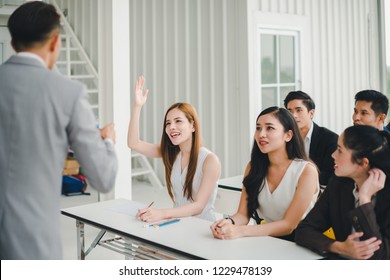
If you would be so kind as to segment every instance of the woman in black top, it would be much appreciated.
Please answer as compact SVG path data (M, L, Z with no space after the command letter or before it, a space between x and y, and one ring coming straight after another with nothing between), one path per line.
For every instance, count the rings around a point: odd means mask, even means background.
M323 255L331 258L372 259L390 259L390 138L390 134L385 131L380 131L370 126L359 126L348 127L339 138L337 150L331 155L335 161L335 177L331 179L323 194L315 206L297 228L295 239L296 243L309 248ZM335 240L329 238L322 233L332 226L335 236Z

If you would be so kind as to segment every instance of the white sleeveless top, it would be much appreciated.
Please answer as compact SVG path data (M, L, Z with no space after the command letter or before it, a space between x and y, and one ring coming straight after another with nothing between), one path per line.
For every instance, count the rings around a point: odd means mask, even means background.
M175 201L174 207L185 205L192 203L192 201L187 199L184 195L184 191L183 190L187 173L188 167L187 165L181 173L181 155L180 151L173 165L171 176L172 189ZM211 152L205 148L201 147L199 152L195 175L194 174L192 189L193 196L194 198L199 190L201 181L203 176L202 168L204 162L206 158ZM217 183L206 205L201 214L195 216L206 220L215 221L214 207L214 203L216 198L217 192Z
M258 197L259 207L257 210L257 212L260 218L264 219L267 223L280 220L284 217L285 213L290 205L296 190L298 183L298 181L305 167L309 162L304 160L298 159L294 159L291 163L279 184L272 194L270 191L266 177L264 180L264 185ZM318 196L319 188L318 181L317 184L317 190L313 197L311 202L308 208L304 214L302 220L314 206L316 202Z

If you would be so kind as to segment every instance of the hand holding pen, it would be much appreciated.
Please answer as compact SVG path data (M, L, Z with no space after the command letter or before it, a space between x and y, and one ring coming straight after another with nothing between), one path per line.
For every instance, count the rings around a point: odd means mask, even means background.
M152 206L154 202L153 202L149 204L149 206L143 209L138 210L138 212L136 216L136 218L142 221L150 223L151 222L153 222L161 220L164 219L162 211L164 210L155 209L150 206Z

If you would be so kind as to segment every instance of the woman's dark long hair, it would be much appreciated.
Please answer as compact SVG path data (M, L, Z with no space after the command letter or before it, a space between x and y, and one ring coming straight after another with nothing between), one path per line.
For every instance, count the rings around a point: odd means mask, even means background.
M343 132L344 138L343 143L346 148L352 151L352 161L360 165L362 159L366 157L369 161L370 168L377 168L382 170L386 175L388 181L390 181L390 133L385 131L380 131L373 127L364 125L350 126Z
M261 152L255 138L253 145L251 154L250 169L248 175L244 177L243 184L246 188L247 196L247 201L248 217L258 220L255 214L256 209L259 208L258 196L264 185L265 178L268 172L269 164L269 160L268 155ZM292 115L288 110L274 106L276 107L270 107L262 111L257 118L256 123L260 117L267 114L271 114L278 119L284 128L284 132L292 131L292 137L290 141L286 143L286 151L289 159L301 159L308 160L305 152L302 138L296 122Z
M352 161L361 165L363 157L368 159L370 168L377 168L383 171L386 175L386 179L384 188L378 192L376 194L375 212L377 213L377 220L384 220L388 218L383 216L388 212L386 208L390 199L390 133L385 131L380 131L373 127L363 125L351 126L344 131L344 136L343 143L346 148L352 151Z

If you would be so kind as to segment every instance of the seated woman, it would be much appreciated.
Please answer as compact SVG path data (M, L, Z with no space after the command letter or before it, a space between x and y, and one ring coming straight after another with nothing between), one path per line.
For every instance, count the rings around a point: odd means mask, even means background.
M331 179L326 189L313 209L300 224L296 231L296 243L330 258L373 259L390 259L390 146L390 133L383 131L378 131L375 127L359 125L347 128L339 138L337 150L332 154L335 162L335 177ZM332 226L335 236L335 240L329 238L321 233Z
M283 108L271 107L261 112L256 121L256 129L251 156L251 160L248 164L245 171L240 202L237 213L231 217L217 221L210 227L215 238L224 239L231 239L249 236L276 236L292 241L295 228L301 220L310 210L314 205L319 192L318 173L315 165L308 161L298 127L291 113ZM250 218L254 218L258 225L248 225ZM259 224L262 219L266 223Z
M140 76L137 80L134 95L134 104L128 132L128 147L148 157L162 158L165 168L165 176L168 192L174 203L174 208L170 209L157 209L150 207L140 210L137 215L137 218L146 222L153 222L164 219L191 216L195 216L215 222L214 209L214 205L217 189L217 184L220 174L220 163L218 157L201 145L201 138L199 120L195 108L187 103L175 103L166 112L163 125L164 127L161 140L161 144L154 144L148 143L139 139L139 122L141 109L147 100L148 90L143 91L144 84L144 77Z

